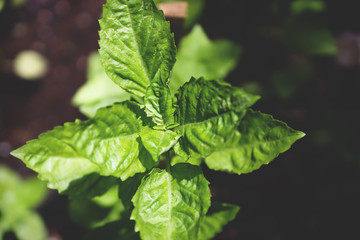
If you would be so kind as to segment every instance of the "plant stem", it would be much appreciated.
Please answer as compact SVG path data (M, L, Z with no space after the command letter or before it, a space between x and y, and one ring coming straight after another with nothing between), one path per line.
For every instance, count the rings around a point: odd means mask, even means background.
M171 160L170 151L169 151L165 153L165 169L169 172L170 172L171 162Z

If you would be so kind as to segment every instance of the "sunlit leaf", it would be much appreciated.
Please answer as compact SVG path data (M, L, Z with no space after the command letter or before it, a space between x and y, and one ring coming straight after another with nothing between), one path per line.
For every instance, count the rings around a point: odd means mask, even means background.
M103 17L100 21L100 40L99 42L101 59L107 75L118 85L128 92L140 96L144 96L147 88L155 78L167 82L172 68L175 61L176 48L175 48L173 36L170 32L170 27L168 22L164 21L163 12L158 10L152 0L135 0L131 1L125 0L108 0L103 9Z
M182 87L176 95L178 104L178 122L179 126L174 129L181 137L174 148L176 153L185 159L205 157L223 146L231 136L236 129L248 107L254 104L260 97L247 93L239 88L233 87L227 84L216 81L207 81L203 79L193 79Z
M203 175L200 167L183 163L172 166L170 171L155 169L144 179L133 199L134 207L131 219L136 221L135 231L140 231L140 235L142 239L156 239L160 240L165 239L185 239L183 240L197 239L199 228L200 219L205 215L210 205L210 191L208 186L208 182Z
M146 117L145 113L137 104L125 102L123 103L115 104L110 107L99 109L94 118L83 122L78 120L73 123L66 123L65 125L40 135L39 139L30 141L24 146L12 152L13 155L21 159L26 163L28 167L39 173L39 177L49 183L49 187L57 189L61 192L67 190L73 181L79 181L90 174L98 173L103 176L113 176L121 178L123 181L137 173L144 172L157 164L159 155L155 160L156 153L151 152L151 148L145 148L141 140L140 133L146 125L151 123L150 119ZM147 146L159 144L159 140L155 135L156 130L152 130L154 133L154 137L147 137L146 142ZM170 147L161 145L156 148L161 155L161 149ZM160 143L172 144L175 142L169 141L164 141Z
M216 170L226 171L232 173L242 174L251 172L270 162L281 153L289 149L294 142L304 136L305 134L299 131L294 130L282 122L274 119L269 115L249 110L239 125L238 132L235 132L231 139L219 149L206 158L205 161L209 168Z

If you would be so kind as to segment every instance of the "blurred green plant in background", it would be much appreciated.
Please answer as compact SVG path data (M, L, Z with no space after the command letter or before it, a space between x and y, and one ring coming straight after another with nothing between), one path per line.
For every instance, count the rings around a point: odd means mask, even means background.
M2 240L6 233L13 232L19 240L45 240L47 237L47 231L40 215L38 215L34 209L39 206L46 196L47 192L46 184L35 177L31 177L25 180L23 180L12 170L4 166L0 165L0 239Z

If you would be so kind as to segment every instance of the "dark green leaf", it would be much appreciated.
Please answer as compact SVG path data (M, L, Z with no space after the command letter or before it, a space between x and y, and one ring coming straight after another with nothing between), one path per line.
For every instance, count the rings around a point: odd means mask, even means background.
M106 240L140 240L140 238L138 233L134 231L134 222L126 219L123 219L123 220L110 223L102 227L94 229L94 230L89 232L85 237L84 240L95 240L104 239L104 236L106 236Z

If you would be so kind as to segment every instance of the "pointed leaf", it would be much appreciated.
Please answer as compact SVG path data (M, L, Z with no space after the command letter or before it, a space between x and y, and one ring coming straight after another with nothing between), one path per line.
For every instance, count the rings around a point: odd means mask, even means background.
M212 41L208 38L200 25L195 25L190 34L183 38L180 43L177 59L172 74L172 79L169 85L172 92L175 93L177 89L192 78L190 77L198 78L202 77L206 79L211 79L222 80L236 67L241 51L241 47L227 40L218 40Z
M115 104L113 106L99 109L94 118L84 122L78 120L73 123L67 123L63 126L54 129L39 136L39 139L30 141L24 146L11 153L21 159L26 163L28 167L39 173L39 177L44 180L49 182L49 187L58 189L61 193L68 188L71 182L76 181L89 174L96 173L105 176L114 176L125 180L137 173L142 172L153 167L157 163L158 159L152 159L151 155L141 142L140 133L146 122L151 122L137 104L127 102L123 103Z
M92 53L89 57L88 63L87 78L87 82L82 86L78 90L72 100L73 104L78 107L81 112L85 115L89 117L93 117L98 109L106 106L111 105L115 102L122 102L130 99L131 95L122 89L109 79L104 70L102 65L100 61L100 55L97 53Z
M103 17L100 21L101 32L99 32L100 38L99 42L101 59L106 72L111 80L128 92L140 96L144 96L147 88L155 77L167 81L171 70L175 61L176 48L175 48L173 36L170 32L169 23L165 21L162 11L158 11L152 0L108 0L103 9Z
M148 116L152 118L154 123L158 124L157 128L162 128L166 129L169 125L170 126L174 125L174 116L175 110L173 102L173 97L168 86L159 79L152 82L148 88L146 92L145 101L145 110Z
M130 218L136 221L136 231L140 231L140 235L143 240L151 239L164 240L177 239L188 240L197 239L200 219L205 215L210 205L210 191L208 186L208 182L205 178L200 167L184 163L180 163L172 167L170 171L155 169L144 179L132 201L135 207Z
M170 150L177 142L180 136L176 132L172 131L167 131L155 130L148 128L144 128L140 135L144 146L149 152L153 157L153 159L157 159L158 161L158 157L162 154Z
M299 131L294 130L281 121L275 120L272 116L249 110L241 122L239 126L238 130L228 142L224 145L222 149L219 149L205 159L205 161L209 168L239 174L251 172L270 162L281 153L289 149L294 142L304 136L305 134Z
M248 93L239 88L233 87L227 84L216 81L207 81L203 79L193 79L182 87L176 95L178 105L178 120L179 126L175 128L176 132L182 136L179 140L174 149L177 154L184 157L184 159L205 157L224 144L236 129L247 108L256 102L259 97Z
M217 234L221 232L223 227L229 222L233 220L236 216L240 208L238 206L230 204L222 203L216 203L215 201L209 209L209 211L205 217L201 220L199 234L197 239L200 240L208 240L213 238Z

